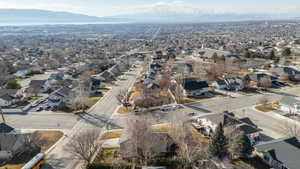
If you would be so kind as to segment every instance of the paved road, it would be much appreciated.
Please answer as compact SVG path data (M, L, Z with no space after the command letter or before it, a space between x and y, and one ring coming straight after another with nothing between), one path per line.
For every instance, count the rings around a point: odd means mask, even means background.
M275 115L269 114L273 112L269 112L268 114L254 110L253 106L258 103L263 94L255 94L251 96L243 96L235 98L218 98L196 103L186 104L186 106L200 112L200 114L205 113L214 113L218 112L220 113L226 110L233 112L239 116L244 117L249 117L257 126L263 130L263 133L273 138L278 138L286 136L286 131L284 130L285 126L289 121L277 118ZM277 90L273 92L264 94L269 98L270 101L279 101L282 97L287 96L299 96L300 92L300 87L289 88L285 89Z
M131 72L127 75L127 79L123 81L118 81L116 85L114 85L110 91L106 93L106 95L99 101L96 104L87 115L81 116L81 120L77 122L70 132L59 142L57 144L47 155L48 159L48 162L43 169L73 169L77 167L80 161L76 160L73 155L68 152L67 148L68 143L70 142L70 138L90 129L100 129L105 126L110 120L113 113L117 107L118 103L115 97L121 89L125 89L131 87L139 74L140 68L138 68ZM111 128L119 128L119 126L114 124L110 123Z
M287 123L283 120L257 111L252 108L258 103L263 94L254 94L250 96L242 96L235 98L217 98L209 99L204 101L186 104L184 109L175 110L178 112L186 113L190 113L194 112L198 116L203 116L207 114L216 113L220 113L226 110L236 113L238 116L243 117L248 116L257 126L263 130L262 133L269 136L269 137L276 138L284 137L286 133L283 129L285 126L277 124L283 124ZM283 96L290 95L300 95L300 87L294 87L286 89L276 90L276 92L266 94L270 101L276 101L280 100ZM167 123L171 116L175 111L164 112L158 111L157 111L147 113L152 116L153 123ZM113 121L119 126L125 127L127 122L131 115L122 115L114 114Z
M8 124L18 129L72 129L75 124L79 119L79 117L72 115L74 114L56 113L52 113L54 112L48 113L44 113L39 112L35 113L31 113L24 115L5 115L5 118Z

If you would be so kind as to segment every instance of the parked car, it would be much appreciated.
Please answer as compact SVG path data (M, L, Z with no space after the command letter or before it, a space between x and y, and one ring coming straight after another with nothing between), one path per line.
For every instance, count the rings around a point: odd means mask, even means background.
M46 110L48 110L52 107L48 105L46 107L45 105L43 109Z
M43 107L38 107L37 110L38 112L43 110Z

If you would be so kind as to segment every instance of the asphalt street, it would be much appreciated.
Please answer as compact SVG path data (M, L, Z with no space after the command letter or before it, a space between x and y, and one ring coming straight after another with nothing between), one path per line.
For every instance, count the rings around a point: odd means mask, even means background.
M56 145L52 150L47 153L47 164L42 169L72 169L77 168L80 163L78 159L74 158L73 154L69 153L68 149L68 145L73 137L78 135L82 132L90 130L94 130L98 129L99 131L108 124L114 128L118 128L121 126L116 125L111 122L111 117L118 105L117 99L115 98L119 91L123 89L127 89L131 87L134 83L140 71L140 68L138 68L133 71L127 74L127 79L125 80L116 82L116 83L109 92L106 93L91 109L87 115L79 116L81 118L70 131L70 132L65 135Z

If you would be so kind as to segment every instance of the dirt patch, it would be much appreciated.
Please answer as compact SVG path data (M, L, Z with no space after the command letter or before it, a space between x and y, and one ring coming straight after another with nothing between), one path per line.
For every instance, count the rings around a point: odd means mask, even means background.
M2 167L0 167L0 169L21 169L22 168L24 164L8 164L10 165L6 165Z
M133 110L133 107L132 106L128 107L127 107L122 106L118 108L117 113L122 114L127 114Z
M108 131L103 134L101 138L102 140L113 139L118 138L122 135L123 131L124 130L111 130L113 131Z
M103 96L98 96L94 97L89 97L86 103L86 106L91 107L99 101L102 97Z
M63 135L63 133L59 131L38 131L36 132L42 140L46 140L45 141L41 148L41 151L44 152L47 150L59 140Z
M164 123L166 124L161 124L153 125L152 128L154 132L169 132L170 130L170 124L168 123Z

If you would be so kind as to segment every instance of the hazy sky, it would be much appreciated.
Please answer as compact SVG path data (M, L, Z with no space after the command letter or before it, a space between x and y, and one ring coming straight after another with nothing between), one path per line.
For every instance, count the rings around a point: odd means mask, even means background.
M175 10L190 10L188 9L198 10L199 9L207 12L235 12L242 13L257 12L261 13L265 12L270 13L283 13L300 14L300 0L0 0L0 8L19 8L42 9L73 12L80 13L97 16L108 16L122 14L133 13L137 11L142 11L148 9L152 9L159 8Z

